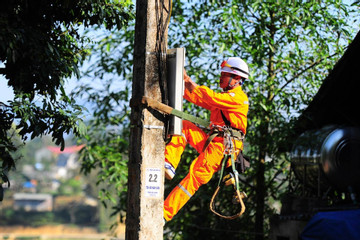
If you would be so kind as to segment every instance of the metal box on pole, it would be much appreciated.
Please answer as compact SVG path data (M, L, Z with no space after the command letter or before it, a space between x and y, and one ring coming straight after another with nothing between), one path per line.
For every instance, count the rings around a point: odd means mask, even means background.
M176 48L174 49L169 49L167 52L167 73L169 104L172 107L180 111L183 111L183 103L184 85L183 72L185 60L185 48ZM171 116L169 127L169 132L168 130L169 135L181 135L182 131L182 119L175 116Z

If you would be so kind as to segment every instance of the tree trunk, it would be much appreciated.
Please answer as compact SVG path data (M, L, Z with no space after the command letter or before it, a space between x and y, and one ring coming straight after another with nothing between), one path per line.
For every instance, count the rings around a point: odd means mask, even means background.
M265 208L266 192L267 190L265 180L265 158L268 152L268 147L267 147L269 132L269 122L270 116L268 111L264 111L263 118L263 124L260 128L260 136L262 136L259 142L259 147L260 149L258 158L259 160L256 176L256 215L255 224L256 240L263 240L265 236L264 235L264 220ZM268 61L268 79L271 83L275 77L274 68L274 48L269 50ZM270 16L271 20L268 27L270 34L270 38L272 41L268 44L275 47L275 37L276 27L273 23L275 22L274 17L274 12L270 12ZM266 84L267 100L270 103L274 93L275 86L272 84Z
M264 221L264 214L265 194L265 190L266 192L265 185L265 153L264 151L260 151L258 160L259 159L257 171L256 176L256 205L255 226L255 231L256 235L255 239L258 240L263 240L264 238L264 231L263 227Z

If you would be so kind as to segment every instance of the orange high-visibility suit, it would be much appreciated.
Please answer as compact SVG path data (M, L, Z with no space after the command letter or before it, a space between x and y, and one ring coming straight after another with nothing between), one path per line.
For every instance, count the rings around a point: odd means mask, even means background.
M183 120L183 136L173 136L171 140L166 146L165 155L166 160L172 164L175 169L178 165L187 142L201 154L192 162L189 172L185 178L175 187L167 197L164 203L164 217L166 221L170 221L195 193L201 185L205 184L210 181L214 173L220 170L221 161L224 155L223 137L215 137L203 152L203 148L208 136L198 127L189 121ZM248 97L242 90L240 86L222 93L217 93L205 86L198 86L192 92L185 90L184 98L193 103L211 111L210 122L210 126L224 126L225 124L221 114L221 111L230 122L232 127L240 130L246 135L248 104ZM235 145L236 149L243 149L242 141L236 141Z

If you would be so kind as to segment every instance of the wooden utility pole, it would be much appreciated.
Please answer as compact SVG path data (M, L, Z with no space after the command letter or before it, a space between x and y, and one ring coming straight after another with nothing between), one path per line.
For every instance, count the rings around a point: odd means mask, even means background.
M150 109L146 109L143 105L139 104L143 96L147 96L161 102L167 101L166 86L166 68L167 25L170 15L170 7L168 1L154 0L136 0L136 17L135 36L133 78L132 94L131 130L128 169L128 195L126 225L126 240L138 239L145 240L145 239L154 240L163 239L163 229L164 159L165 142L163 137L164 125L163 115L156 111Z

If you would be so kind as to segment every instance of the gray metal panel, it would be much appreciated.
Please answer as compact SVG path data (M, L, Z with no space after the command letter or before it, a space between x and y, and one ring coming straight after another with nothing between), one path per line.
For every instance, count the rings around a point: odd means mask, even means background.
M167 67L168 75L167 79L168 83L169 99L169 105L174 108L180 111L183 111L183 102L184 86L183 73L185 57L185 48L176 48L174 49L169 49L167 52ZM182 131L182 121L179 117L171 116L171 119L169 129L169 135L181 135Z

